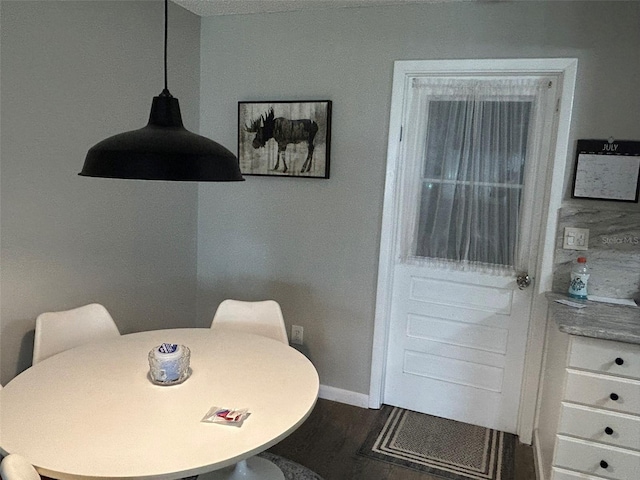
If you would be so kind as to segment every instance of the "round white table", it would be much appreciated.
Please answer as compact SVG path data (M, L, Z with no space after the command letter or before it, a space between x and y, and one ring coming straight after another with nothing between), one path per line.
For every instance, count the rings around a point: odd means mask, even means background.
M277 443L293 431L307 418L315 404L320 386L317 372L309 360L293 348L271 339L254 335L202 329L172 329L129 334L107 342L85 345L60 353L24 371L0 390L0 453L20 453L29 460L41 474L58 479L175 479L211 472L217 478L233 475L230 465L248 466L244 461ZM184 344L190 348L192 374L183 384L172 386L157 386L148 379L148 352L155 346L164 342ZM200 422L213 405L232 408L248 408L250 413L241 427ZM245 478L244 472L235 472Z

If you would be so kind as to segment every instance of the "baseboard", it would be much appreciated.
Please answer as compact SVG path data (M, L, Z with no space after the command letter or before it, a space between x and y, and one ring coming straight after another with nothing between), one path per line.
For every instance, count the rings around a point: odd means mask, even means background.
M533 449L534 463L535 471L537 480L545 480L544 473L543 464L541 456L541 450L539 442L538 428L533 430L533 441L532 445Z
M338 402L367 409L369 404L369 399L368 395L324 385L320 385L319 392L319 398Z

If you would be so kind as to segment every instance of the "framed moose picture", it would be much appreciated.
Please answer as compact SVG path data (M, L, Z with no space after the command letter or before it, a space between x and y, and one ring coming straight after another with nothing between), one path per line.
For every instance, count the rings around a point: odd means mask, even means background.
M238 102L238 152L240 168L243 175L285 176L329 179L330 153L331 101Z

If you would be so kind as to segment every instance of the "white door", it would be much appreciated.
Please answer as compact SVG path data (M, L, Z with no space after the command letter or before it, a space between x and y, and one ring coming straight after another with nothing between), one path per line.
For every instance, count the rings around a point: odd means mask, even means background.
M394 78L394 107L400 114L400 136L390 135L390 142L397 141L397 170L386 179L393 195L386 196L385 215L391 218L382 234L391 250L386 274L389 278L388 331L382 393L384 403L516 434L533 287L519 289L517 275L537 272L538 241L546 198L547 163L555 130L558 76L535 73L466 74L434 75L407 72Z

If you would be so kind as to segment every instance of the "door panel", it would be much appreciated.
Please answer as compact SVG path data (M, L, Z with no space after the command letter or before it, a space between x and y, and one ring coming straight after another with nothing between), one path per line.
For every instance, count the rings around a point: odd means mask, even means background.
M445 305L480 309L488 311L509 314L511 309L512 297L511 289L497 289L490 286L466 283L461 278L458 282L426 277L415 276L410 278L410 299ZM456 292L452 297L451 292Z
M528 319L530 298L528 291L519 291L511 277L474 273L472 280L466 272L429 271L423 267L400 265L396 267L391 315L392 319L388 348L387 374L385 380L385 403L431 414L510 432L515 432Z
M408 351L433 355L461 361L462 362L483 364L488 366L501 367L504 365L503 354L493 352L474 348L462 347L449 342L457 340L455 339L446 339L446 341L432 341L428 340L412 341L410 340L406 342L406 347L405 351Z
M434 355L404 350L404 373L471 387L497 392L502 391L503 368L495 367L476 362L462 361L441 355Z
M465 348L473 348L481 352L490 352L500 354L506 354L508 331L507 329L469 323L467 318L463 321L451 320L429 316L423 316L408 314L407 337L423 340L431 340L438 343L445 343Z

